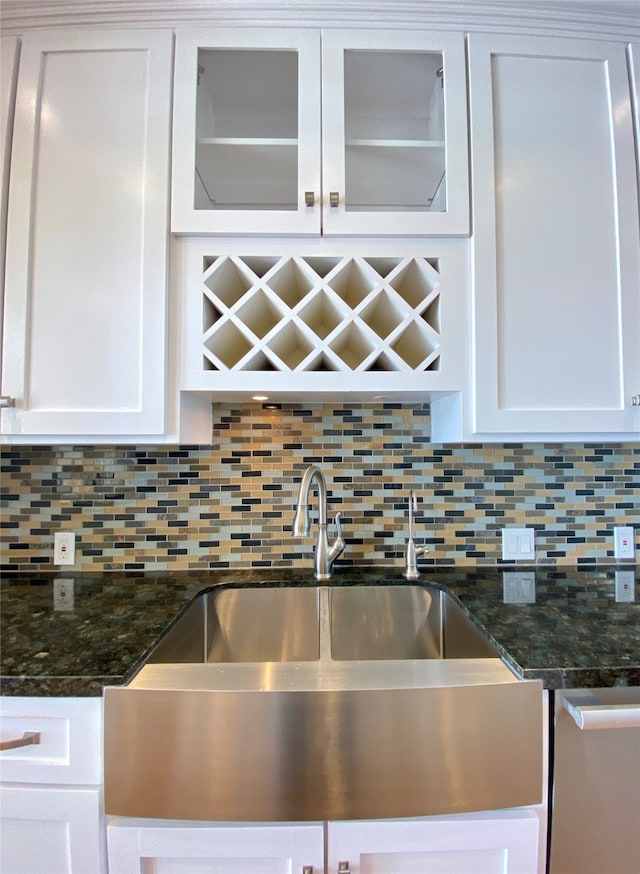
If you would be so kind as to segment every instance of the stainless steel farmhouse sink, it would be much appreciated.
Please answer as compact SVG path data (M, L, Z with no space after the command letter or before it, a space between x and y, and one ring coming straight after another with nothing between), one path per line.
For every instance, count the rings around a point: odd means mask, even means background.
M452 597L435 587L410 585L308 587L259 585L215 589L201 594L174 623L128 686L105 689L105 806L108 814L156 818L240 821L287 821L404 817L512 807L540 802L542 791L542 684L515 678L481 630Z
M259 587L220 589L203 593L193 601L147 659L147 664L305 662L320 659L320 603L326 596L329 604L329 625L322 624L325 649L336 660L407 660L433 658L498 658L494 647L452 598L442 590L414 585L381 586L310 587Z

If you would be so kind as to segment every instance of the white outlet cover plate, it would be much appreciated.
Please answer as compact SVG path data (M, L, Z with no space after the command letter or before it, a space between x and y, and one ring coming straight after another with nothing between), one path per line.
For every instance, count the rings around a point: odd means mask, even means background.
M614 528L614 557L617 559L633 559L635 556L635 536L634 528L630 526L619 526Z
M54 565L73 565L75 562L75 534L72 532L56 532L54 535L54 554L53 561Z
M524 528L508 528L502 529L502 560L520 560L533 561L535 558L535 529L526 527Z

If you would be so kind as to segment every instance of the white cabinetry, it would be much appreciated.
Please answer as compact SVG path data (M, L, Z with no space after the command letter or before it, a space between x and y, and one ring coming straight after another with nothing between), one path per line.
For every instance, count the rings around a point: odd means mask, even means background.
M463 34L391 31L283 30L178 30L176 49L172 230L178 233L268 234L369 234L384 235L467 234L469 229L465 64Z
M468 280L467 251L463 240L377 245L360 241L289 241L285 244L252 240L242 248L236 240L177 240L174 245L173 284L184 323L181 389L247 400L254 394L267 394L272 400L290 397L347 397L368 392L380 396L424 397L426 392L459 392L466 381L468 323L465 290Z
M640 391L640 255L638 245L638 205L625 45L579 41L478 35L469 38L469 67L474 229L472 248L473 318L473 403L470 432L477 436L577 437L603 435L637 439L640 432L640 409L631 402Z
M327 871L338 872L340 863L347 861L349 874L442 874L455 871L460 874L538 874L538 817L532 811L512 811L499 813L471 814L455 817L436 817L426 820L410 820L328 823L328 848Z
M108 828L109 874L219 874L296 874L343 871L347 874L442 874L451 870L461 874L538 874L539 823L535 811L514 811L421 819L333 822L327 823L326 866L323 823L254 825L232 824L208 825L193 823L159 826L158 821L112 819Z
M94 439L101 435L113 440L128 435L161 437L166 429L166 366L167 249L172 37L168 31L66 32L31 34L23 40L18 86L9 197L2 394L13 397L15 406L2 412L2 434L17 438Z
M307 867L310 874L324 872L324 832L322 823L250 825L229 824L207 825L192 823L162 826L155 820L125 820L112 817L108 828L109 874L211 874L302 874Z
M9 874L104 874L107 870L102 793L102 765L101 754L102 714L101 699L43 699L2 697L0 701L0 738L3 747L0 753L0 869ZM26 735L36 735L35 742L20 747Z

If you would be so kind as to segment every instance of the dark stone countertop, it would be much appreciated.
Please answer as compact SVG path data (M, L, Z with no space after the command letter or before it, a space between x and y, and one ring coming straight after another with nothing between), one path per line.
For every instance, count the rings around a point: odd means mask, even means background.
M162 634L198 592L213 585L278 584L316 585L311 570L258 569L254 570L164 573L63 573L5 574L0 587L0 691L2 695L49 696L100 696L104 686L128 683ZM542 680L547 689L640 685L640 573L636 567L620 568L632 574L632 601L617 600L614 567L581 570L561 568L535 569L535 603L505 603L505 590L517 594L528 591L530 583L517 580L533 568L510 569L427 569L418 582L444 587L460 601L519 677ZM336 569L330 584L407 584L397 568ZM73 604L68 593L66 609L54 609L54 595L64 580L73 580Z

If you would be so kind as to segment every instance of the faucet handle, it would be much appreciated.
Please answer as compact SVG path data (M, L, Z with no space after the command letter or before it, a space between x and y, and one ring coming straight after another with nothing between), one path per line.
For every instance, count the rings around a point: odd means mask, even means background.
M341 521L342 515L340 511L338 511L335 516L335 522L337 529L337 535L335 540L329 551L329 561L331 566L333 563L345 549L346 543L344 539Z

